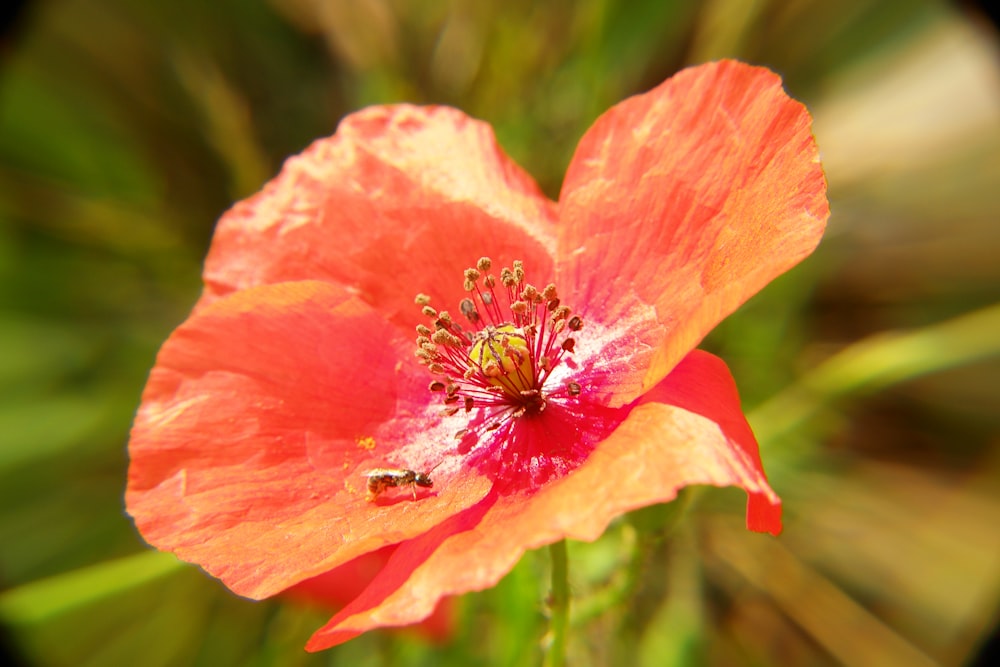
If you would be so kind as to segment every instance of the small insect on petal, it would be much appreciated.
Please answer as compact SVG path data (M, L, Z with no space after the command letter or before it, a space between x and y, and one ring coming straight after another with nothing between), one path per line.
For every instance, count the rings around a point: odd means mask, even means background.
M434 469L424 473L408 469L377 468L368 471L363 474L367 479L367 489L366 500L373 503L383 491L392 487L410 486L412 492L413 500L416 500L416 487L432 488L433 483L429 475Z

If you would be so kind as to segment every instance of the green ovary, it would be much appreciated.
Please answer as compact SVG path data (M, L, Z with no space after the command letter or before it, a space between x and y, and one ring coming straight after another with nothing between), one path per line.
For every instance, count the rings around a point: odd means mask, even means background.
M534 381L534 374L528 344L522 331L511 324L504 324L492 330L474 344L469 354L470 359L483 369L487 382L504 389L508 394L519 396L521 391L532 390Z

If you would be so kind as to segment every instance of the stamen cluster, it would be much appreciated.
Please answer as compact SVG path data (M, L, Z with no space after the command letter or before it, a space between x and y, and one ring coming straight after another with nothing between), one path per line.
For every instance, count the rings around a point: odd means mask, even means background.
M538 414L545 410L549 399L559 394L580 395L580 384L570 382L555 391L543 391L544 384L565 355L573 352L576 343L572 335L583 327L582 319L561 303L555 285L550 284L541 290L526 282L522 261L513 261L513 268L502 268L498 280L491 272L492 260L484 257L464 272L464 289L470 294L460 302L459 309L470 328L465 330L447 311L438 311L431 307L429 297L420 293L415 300L433 326L417 325L416 355L432 374L440 377L429 384L430 391L442 393L446 416L481 408L490 409L489 418L481 427L485 430L496 429L510 419ZM457 436L467 435L469 429L463 429Z

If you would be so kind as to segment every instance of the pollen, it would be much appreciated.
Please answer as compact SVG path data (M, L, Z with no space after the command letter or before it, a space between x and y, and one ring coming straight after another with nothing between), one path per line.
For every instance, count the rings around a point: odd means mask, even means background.
M472 431L477 435L497 429L509 420L538 415L555 399L574 400L583 391L577 382L545 384L553 372L575 349L575 335L583 329L583 320L562 303L554 283L539 288L527 282L523 261L500 269L499 278L492 273L492 261L484 256L478 260L475 267L466 269L459 278L468 296L457 304L464 327L445 311L439 311L430 305L430 297L420 293L414 301L431 323L417 325L416 358L435 376L428 389L442 397L444 416L485 412L485 417L458 431L462 438Z

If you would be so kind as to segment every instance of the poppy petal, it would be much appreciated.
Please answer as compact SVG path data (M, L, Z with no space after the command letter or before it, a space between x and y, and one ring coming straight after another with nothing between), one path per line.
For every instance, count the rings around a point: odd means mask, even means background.
M384 566L390 556L397 547L393 545L361 556L330 571L301 582L282 593L281 598L320 608L336 610L344 606L361 593ZM453 598L444 598L439 603L432 614L410 629L427 639L436 642L444 642L453 634L454 624Z
M394 502L366 502L364 471L398 458L431 466L441 447L434 434L443 427L435 410L416 409L426 403L426 380L406 376L409 365L397 363L408 342L394 338L396 332L378 313L338 286L318 281L265 286L237 293L196 311L164 344L150 378L132 432L126 505L143 537L152 544L202 566L237 593L251 597L268 596L362 554L425 532L462 507L473 504L485 495L491 484L473 471L445 466L448 480L414 502L404 490Z
M400 544L371 585L313 636L306 648L317 651L338 644L374 627L410 624L428 615L439 598L491 587L505 575L525 552L566 537L588 541L598 538L613 518L637 508L674 499L680 488L696 484L742 487L748 494L748 527L775 533L780 532L780 501L768 485L760 463L756 442L741 412L734 381L722 360L707 353L696 351L685 357L669 376L627 412L628 416L578 470L540 489L537 493L491 494L428 533Z
M747 526L750 530L778 535L782 529L780 500L767 483L757 441L742 410L736 383L723 359L701 350L694 350L683 359L656 389L656 400L668 405L673 405L715 422L731 446L728 455L735 476L742 480L738 485L745 489L748 495L747 512Z
M486 254L501 263L521 258L538 276L553 276L555 204L542 195L535 182L498 147L491 127L452 108L400 105L368 108L344 118L334 136L316 141L301 154L288 160L281 171L260 193L235 205L219 221L205 267L206 289L201 306L231 291L257 285L298 280L324 280L351 287L360 298L381 311L386 318L411 328L414 313L413 298L418 290L434 296L437 307L455 308L463 297L462 270Z
M600 117L581 140L569 168L561 193L558 272L560 288L572 287L578 310L598 321L647 323L637 328L622 327L628 343L619 347L628 376L619 378L620 389L611 404L623 405L658 383L712 327L771 280L807 256L819 242L829 213L825 182L806 107L785 95L779 77L770 71L730 60L686 69L648 93L625 100ZM659 326L650 326L646 318L650 310ZM645 348L649 353L638 357L633 351Z

